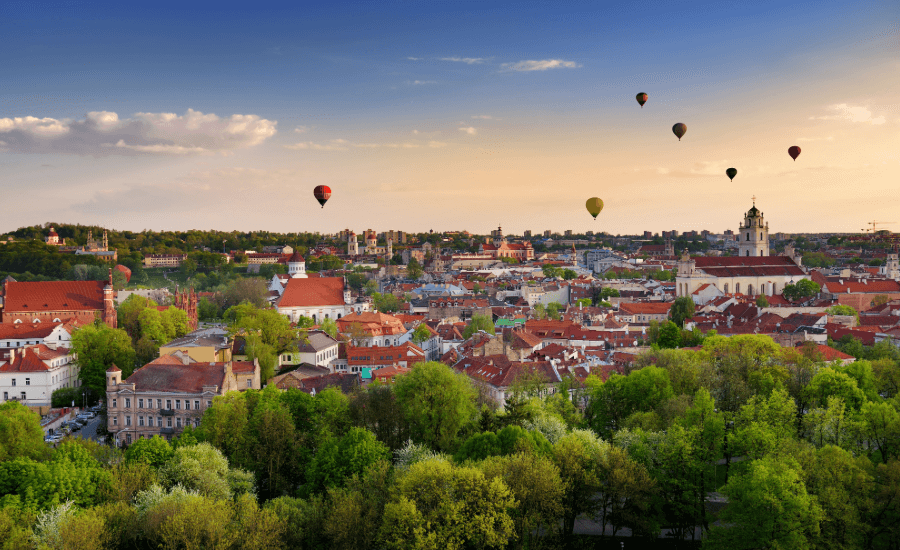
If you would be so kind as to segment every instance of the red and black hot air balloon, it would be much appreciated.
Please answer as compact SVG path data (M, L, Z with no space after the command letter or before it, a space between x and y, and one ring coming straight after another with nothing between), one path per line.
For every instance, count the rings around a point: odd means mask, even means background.
M679 142L686 132L687 128L684 123L676 123L672 129L673 133L678 136Z
M648 99L648 94L644 93L639 93L635 96L637 101L641 107L641 109Z
M318 185L314 190L314 195L317 200L324 209L324 204L328 201L332 193L330 187L323 185Z
M800 147L796 146L791 146L788 150L789 155L793 158L794 162L796 159L799 155L801 151Z

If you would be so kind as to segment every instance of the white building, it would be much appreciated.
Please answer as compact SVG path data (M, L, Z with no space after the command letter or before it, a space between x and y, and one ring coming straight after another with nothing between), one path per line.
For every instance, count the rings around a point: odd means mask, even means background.
M275 303L277 311L286 316L294 323L302 316L311 318L317 323L326 318L338 319L351 313L367 311L369 307L368 303L354 301L345 279L337 277L307 277L305 270L305 262L296 252L288 264L290 278L281 295Z
M785 256L769 256L768 239L769 228L761 213L754 205L746 214L740 230L739 257L689 257L686 251L677 262L676 289L677 296L689 296L706 285L712 285L723 294L768 295L780 295L787 284L792 284L809 277L801 268L801 259L790 246L786 247ZM712 295L716 293L706 286L702 292Z
M284 352L279 358L279 366L305 363L328 368L331 372L335 371L333 364L338 357L339 351L339 341L322 331L314 330L307 333L307 341L297 342L297 351Z
M63 347L51 348L44 344L37 344L11 350L5 358L0 361L0 395L2 402L16 400L27 406L50 406L53 391L63 388L79 387L78 374L79 370L68 348Z

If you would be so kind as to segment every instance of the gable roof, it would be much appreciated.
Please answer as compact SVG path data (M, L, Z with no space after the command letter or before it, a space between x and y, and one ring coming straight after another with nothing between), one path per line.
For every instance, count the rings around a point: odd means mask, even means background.
M135 371L125 382L135 385L135 391L178 392L195 393L201 393L204 386L218 386L219 392L224 387L226 363L192 362L186 365L177 357L169 355L164 355Z
M51 368L44 362L68 355L70 351L66 348L60 347L54 350L42 344L27 347L20 350L13 350L12 357L4 361L0 361L0 372L36 372L47 371Z
M321 277L319 278L293 278L289 280L277 304L278 308L326 306L344 305L344 279L337 277Z
M4 307L4 312L69 311L100 310L104 309L103 290L108 281L42 281L40 282L13 282L7 283Z

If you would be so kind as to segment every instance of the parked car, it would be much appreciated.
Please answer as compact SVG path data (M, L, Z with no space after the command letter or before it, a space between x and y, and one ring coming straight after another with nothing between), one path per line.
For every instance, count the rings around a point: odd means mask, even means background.
M75 421L70 421L65 424L72 432L80 430L82 426L81 424Z

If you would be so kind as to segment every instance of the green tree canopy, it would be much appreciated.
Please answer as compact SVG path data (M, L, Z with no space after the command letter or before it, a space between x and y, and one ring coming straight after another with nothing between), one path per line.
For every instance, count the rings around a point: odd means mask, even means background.
M491 335L495 335L495 325L490 315L480 314L473 314L472 317L463 332L463 337L467 339L481 330L486 332Z
M95 396L105 395L106 385L106 370L114 364L122 370L122 380L126 379L134 371L136 355L130 338L124 330L111 328L104 324L96 323L79 327L72 336L73 351L77 356L77 361L80 368L79 377L83 385L91 389Z
M690 318L694 315L695 309L695 304L692 298L685 296L683 296L676 299L671 306L669 314L671 320L678 328L682 328L685 320Z
M815 296L821 289L819 284L807 279L803 279L792 285L791 283L785 286L782 293L784 297L790 300L797 300L803 298Z
M461 428L474 419L476 411L475 406L476 392L467 376L455 373L450 367L438 362L417 363L408 374L399 378L395 384L395 395L402 411L409 424L413 440L425 443L434 448L443 450L452 447Z

